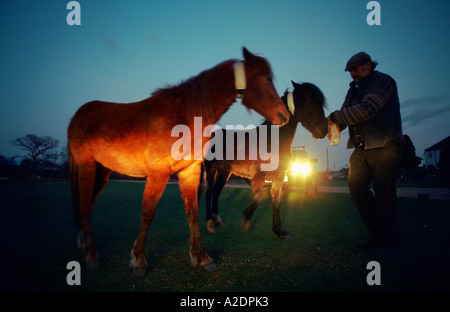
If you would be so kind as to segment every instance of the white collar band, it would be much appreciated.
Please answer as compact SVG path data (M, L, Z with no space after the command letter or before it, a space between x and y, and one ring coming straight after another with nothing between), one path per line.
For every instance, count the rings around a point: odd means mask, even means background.
M291 91L289 94L288 92L287 98L287 102L289 110L290 111L292 115L294 115L295 109L294 101L293 97L293 93Z
M237 98L243 98L243 92L246 88L246 80L244 63L242 62L235 62L234 64L233 62L234 75L235 83L235 87L237 91Z

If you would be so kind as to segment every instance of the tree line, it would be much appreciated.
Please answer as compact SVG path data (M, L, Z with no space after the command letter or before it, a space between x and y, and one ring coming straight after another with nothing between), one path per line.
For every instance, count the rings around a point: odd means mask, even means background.
M38 180L42 178L49 179L68 179L68 159L66 150L57 150L60 141L49 136L40 136L33 134L28 134L10 141L10 144L20 147L26 152L25 156L17 156L8 158L0 154L0 178L4 179L21 180Z
M10 180L17 181L30 180L35 181L44 179L47 180L65 180L69 178L69 165L67 149L63 147L60 151L58 148L60 141L49 136L40 136L33 134L28 134L10 141L10 144L21 147L25 154L24 156L15 156L10 158L0 155L0 181ZM131 177L114 172L110 175L110 179L145 180Z
M58 150L59 140L53 138L49 136L38 136L34 134L28 134L10 141L11 144L20 147L26 152L25 156L17 156L10 158L0 155L0 179L23 180L56 179L68 179L69 175L69 167L67 149ZM406 178L409 180L421 180L425 178L426 172L422 174L419 166L421 159L415 155L415 148L409 136L405 135L405 150L402 168L407 174ZM450 170L449 151L442 151L441 160L438 165L442 172L441 176L448 180ZM117 173L112 173L111 178L116 179L133 179Z

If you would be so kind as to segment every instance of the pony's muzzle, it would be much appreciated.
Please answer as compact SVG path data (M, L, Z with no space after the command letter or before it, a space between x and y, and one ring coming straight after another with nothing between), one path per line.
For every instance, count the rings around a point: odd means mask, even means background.
M281 126L285 124L289 121L289 117L284 115L283 113L279 112L278 111L278 116L280 121L279 126Z
M323 127L315 127L314 131L313 136L315 139L322 139L327 135L328 131L328 130Z

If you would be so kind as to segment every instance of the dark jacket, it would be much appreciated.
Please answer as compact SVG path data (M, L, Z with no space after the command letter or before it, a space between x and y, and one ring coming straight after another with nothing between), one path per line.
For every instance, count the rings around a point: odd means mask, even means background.
M347 144L347 148L355 148L355 143L359 141L355 137L359 132L363 138L363 142L364 149L370 149L383 147L404 142L400 112L400 107L397 90L397 86L395 80L388 75L377 71L373 71L358 82L352 81L341 110L333 112L329 118L340 125L341 131L347 126L349 126L350 137Z

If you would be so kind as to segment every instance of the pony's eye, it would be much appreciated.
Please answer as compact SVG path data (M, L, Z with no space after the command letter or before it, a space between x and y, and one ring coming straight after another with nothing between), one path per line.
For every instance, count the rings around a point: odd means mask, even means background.
M267 80L271 83L273 83L273 81L272 77L268 77Z

